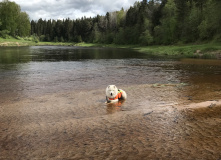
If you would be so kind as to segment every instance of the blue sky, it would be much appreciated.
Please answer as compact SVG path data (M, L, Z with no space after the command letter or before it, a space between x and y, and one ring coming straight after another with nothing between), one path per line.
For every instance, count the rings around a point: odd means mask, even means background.
M124 9L128 9L131 6L137 1L142 1L140 0L12 0L15 2L19 5L20 5L22 11L25 11L29 15L31 20L38 20L39 18L46 19L63 19L67 18L74 19L80 18L84 16L89 17L93 17L97 15L97 14L101 15L105 15L107 13L105 12L110 12L119 10L123 7Z

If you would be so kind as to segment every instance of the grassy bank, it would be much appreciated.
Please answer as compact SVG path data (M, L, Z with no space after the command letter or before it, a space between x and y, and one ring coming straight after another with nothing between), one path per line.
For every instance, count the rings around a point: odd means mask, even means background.
M34 45L35 42L31 41L27 39L23 39L22 37L22 39L18 38L15 38L8 36L9 37L5 39L0 37L0 46L29 46Z
M19 38L15 39L15 38L10 37L6 39L0 38L0 46L38 46L42 45L47 46L51 45L66 46L72 46L93 47L102 47L123 48L128 48L137 50L144 53L160 56L173 56L191 58L214 58L221 59L221 43L215 43L195 44L176 45L162 46L147 46L129 45L125 45L105 44L83 43L76 43L64 42L66 43L58 42L37 42L37 43L30 38Z
M149 54L160 56L167 56L193 58L212 58L221 59L221 43L214 43L194 44L174 45L162 46L158 45L152 46L147 46L129 45L125 45L105 44L95 44L85 43L81 43L76 45L87 47L91 47L95 46L102 47L124 48L128 48L137 50L144 53Z
M10 46L38 46L42 45L45 46L49 45L47 46L56 45L54 46L58 45L62 46L66 45L67 46L73 45L76 43L70 43L54 42L39 42L32 39L34 38L17 38L9 37L6 39L0 37L0 47L3 46L5 47Z
M216 58L221 59L221 44L215 43L207 43L205 44L191 44L179 45L161 46L155 46L139 47L134 47L141 52L153 54L157 55L168 56L176 56L192 58Z

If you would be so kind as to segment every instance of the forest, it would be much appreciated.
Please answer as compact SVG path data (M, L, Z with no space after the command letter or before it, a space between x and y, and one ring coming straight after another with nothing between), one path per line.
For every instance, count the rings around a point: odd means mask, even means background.
M25 12L21 12L21 9L19 5L14 2L11 2L7 0L2 0L4 1L0 2L0 37L6 38L8 34L9 35L14 36L22 36L22 37L26 36L30 36L31 27L30 22L29 15Z
M44 20L41 18L38 20L30 20L28 14L25 12L21 12L20 6L14 2L6 0L0 3L0 37L6 37L6 35L25 37L30 36L34 37L40 41L59 42L88 42L92 43L119 44L160 45L167 45L179 43L186 43L216 41L221 41L221 0L144 0L140 2L135 2L134 5L127 9L122 8L121 10L113 12L107 12L106 15L98 15L94 17L81 17L83 18L73 20L69 18L61 20L53 20L55 19Z

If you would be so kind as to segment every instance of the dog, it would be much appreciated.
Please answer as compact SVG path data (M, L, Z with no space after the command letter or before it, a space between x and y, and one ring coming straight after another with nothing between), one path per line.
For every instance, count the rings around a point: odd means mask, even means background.
M125 91L121 89L119 89L114 85L109 85L108 87L107 85L106 92L106 97L107 103L114 103L119 101L120 100L125 100L127 97L127 95Z

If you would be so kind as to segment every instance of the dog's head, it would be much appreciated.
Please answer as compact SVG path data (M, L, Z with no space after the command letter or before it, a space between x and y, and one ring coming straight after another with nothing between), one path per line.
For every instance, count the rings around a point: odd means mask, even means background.
M118 90L116 86L114 85L109 85L106 89L106 96L109 98L115 98L117 96L118 92Z

